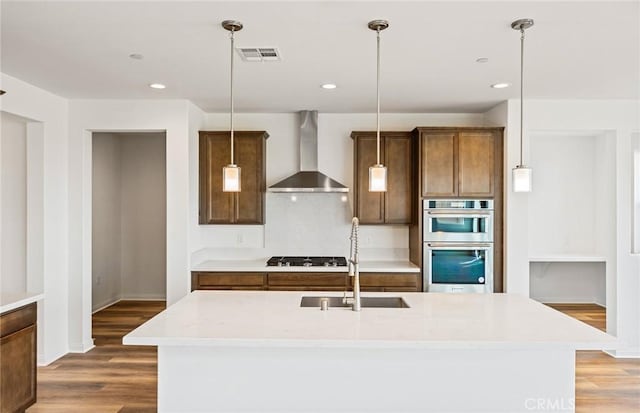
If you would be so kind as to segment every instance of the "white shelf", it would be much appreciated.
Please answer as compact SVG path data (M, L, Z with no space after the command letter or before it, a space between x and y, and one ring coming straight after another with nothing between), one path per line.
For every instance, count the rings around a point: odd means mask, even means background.
M543 256L529 257L529 262L606 262L606 257L600 256L576 255L549 255Z

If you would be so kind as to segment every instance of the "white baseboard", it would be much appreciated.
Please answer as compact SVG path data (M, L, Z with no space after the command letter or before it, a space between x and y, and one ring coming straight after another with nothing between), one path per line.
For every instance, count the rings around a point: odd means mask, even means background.
M57 360L67 354L66 352L61 352L63 353L55 354L57 355L47 357L44 353L38 353L37 358L37 365L41 367L49 365Z
M121 301L166 301L166 296L157 294L143 294L141 295L122 295L118 297L112 298L100 304L97 308L92 310L92 314L94 314Z
M595 304L604 308L606 308L605 304L597 302L597 300L592 298L590 299L585 298L567 297L531 297L533 300L547 304Z
M78 342L70 343L70 347L69 352L72 353L85 353L95 347L93 337L89 340L84 342Z
M133 294L131 295L122 295L119 300L120 301L166 301L166 295L152 294L145 294L137 295Z
M604 350L605 353L615 358L623 358L640 359L640 349L619 349L617 350Z
M116 298L112 298L99 305L97 308L92 310L92 314L93 314L106 308L113 305L122 300L122 298L118 297Z

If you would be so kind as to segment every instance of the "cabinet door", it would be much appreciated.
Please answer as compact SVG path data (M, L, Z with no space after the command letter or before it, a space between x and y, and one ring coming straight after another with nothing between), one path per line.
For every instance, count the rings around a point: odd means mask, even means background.
M421 145L422 149L421 158L422 188L422 197L452 197L457 195L457 182L458 178L457 173L456 148L456 134L452 132L421 132Z
M292 273L285 272L281 273L268 273L268 285L270 290L286 290L290 288L313 289L320 290L324 289L339 290L345 290L347 283L347 275L344 273Z
M264 290L266 286L266 274L262 273L243 273L197 272L192 272L192 283L191 290Z
M0 339L0 398L1 402L0 406L2 412L15 412L22 411L35 402L36 398L36 326L33 324L25 328Z
M420 273L361 273L360 276L361 277L360 281L361 287L373 291L417 291Z
M355 136L354 166L355 164L355 214L359 219L361 224L380 224L384 223L384 193L378 192L369 192L369 167L377 163L376 155L377 149L375 133L370 136ZM385 146L381 145L381 159L383 159Z
M488 131L461 131L458 135L458 176L459 182L458 195L462 197L490 197L494 196L494 158L496 137L494 132Z
M234 220L234 194L222 192L222 179L223 167L230 163L230 149L229 134L217 132L213 133L201 132L200 137L200 154L199 156L200 164L199 168L200 172L200 201L199 224L231 224Z
M411 162L411 146L412 140L410 134L405 136L386 136L384 142L384 162L387 167L387 191L384 195L384 221L388 224L407 224L411 223L411 201L412 197Z
M264 208L263 204L265 175L264 177L264 141L263 136L238 134L235 138L235 155L236 163L241 169L241 192L235 194L236 200L235 205L235 223L240 224L264 224L263 214Z

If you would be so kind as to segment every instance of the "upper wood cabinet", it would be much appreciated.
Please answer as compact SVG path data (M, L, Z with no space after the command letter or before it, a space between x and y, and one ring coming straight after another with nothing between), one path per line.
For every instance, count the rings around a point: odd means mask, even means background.
M498 175L502 173L502 166L499 162L502 158L502 128L418 128L414 131L420 143L420 165L421 197L428 198L463 197L490 198L496 196L496 180Z
M222 192L222 168L230 163L230 133L226 131L199 131L199 224L264 224L264 214L266 183L266 140L269 135L263 131L234 131L234 140L235 162L241 169L241 193Z
M377 149L375 132L354 132L350 135L354 141L354 215L358 217L361 224L410 224L412 214L412 152L413 138L411 132L381 132L381 161L387 168L387 192L368 192L368 181L369 167L376 163L376 155Z

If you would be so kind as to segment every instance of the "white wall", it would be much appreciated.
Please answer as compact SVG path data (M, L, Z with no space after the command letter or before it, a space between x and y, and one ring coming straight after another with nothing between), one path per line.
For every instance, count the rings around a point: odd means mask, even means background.
M27 288L27 148L27 127L24 119L2 112L0 121L1 125L0 144L0 220L0 291L7 292L24 292Z
M197 191L197 151L192 151L190 164L192 181L190 228L193 265L203 260L227 257L264 258L272 255L293 254L310 254L345 255L348 248L348 238L352 204L352 192L348 196L347 203L343 202L341 194L296 194L297 202L291 202L291 195L268 193L266 207L266 224L262 226L198 226ZM319 113L318 160L319 170L349 187L353 188L353 143L350 137L352 130L375 130L375 114L345 114ZM267 141L267 186L271 185L299 170L298 113L282 114L236 114L236 130L265 130L271 135ZM375 257L379 259L408 258L408 230L406 226L363 226L361 230L362 242L362 258ZM463 114L382 114L381 122L384 130L409 131L418 126L482 126L485 120L482 114ZM228 130L228 114L224 113L206 114L202 129L210 130ZM198 136L191 133L191 148L197 148Z
M632 144L633 152L631 156L633 156L633 173L634 179L633 183L634 193L633 197L634 201L633 224L633 240L632 251L637 254L640 254L640 132L632 134Z
M553 264L531 264L530 297L543 302L596 302L602 305L606 304L605 293L605 262L608 251L608 242L603 242L611 231L615 209L610 201L616 194L610 190L615 186L615 140L604 131L550 131L531 133L530 146L530 165L535 172L535 183L533 192L529 194L529 256L541 262L546 257L566 256L571 257L587 257L597 259L603 262L569 262Z
M93 158L92 180L93 184L92 199L92 227L93 231L92 240L92 310L96 310L114 302L121 298L121 278L122 274L121 265L122 247L121 238L121 198L122 190L121 167L121 140L116 134L108 133L94 133L92 142Z
M122 134L118 137L121 139L121 226L121 298L126 299L166 299L166 191L165 140L164 133L145 133L143 134Z
M70 104L69 131L69 182L70 194L69 213L75 218L69 222L69 237L70 335L69 344L71 351L84 352L92 347L91 330L91 285L92 281L91 244L92 145L91 132L166 132L166 274L167 304L171 305L189 292L190 279L189 266L189 172L189 146L190 116L199 110L185 100L73 100Z
M530 295L532 299L546 303L595 303L606 307L606 264L602 262L531 262L530 267Z
M68 352L69 311L68 244L68 126L69 116L67 100L35 87L3 73L0 78L2 89L8 91L0 100L0 110L28 119L27 129L28 175L28 252L27 288L31 291L45 293L45 299L39 303L38 317L39 363L49 363Z
M564 134L560 133L533 134L530 146L530 166L534 169L535 182L534 189L529 195L529 254L535 257L554 255L598 255L596 223L598 218L596 214L596 202L599 188L597 184L595 167L602 156L597 150L597 135L581 133Z
M92 307L94 311L121 299L166 299L166 197L165 142L164 133L93 133L93 157L92 266L93 270Z
M624 341L626 348L613 352L617 355L640 355L640 276L640 256L632 253L632 155L632 134L640 129L639 103L635 101L575 101L527 100L525 107L525 164L528 160L531 136L550 131L556 132L597 131L611 140L601 147L602 151L594 168L604 159L611 157L613 165L610 171L603 171L604 176L611 174L607 183L599 182L599 191L596 195L601 203L596 210L605 212L598 216L598 250L604 252L606 263L606 274L607 331L619 337ZM529 252L529 217L531 212L530 193L512 193L510 172L506 184L506 230L507 240L506 261L507 265L506 278L507 292L530 296ZM507 160L508 170L519 162L519 120L518 101L510 100L507 104ZM534 169L534 192L538 189L536 170Z

